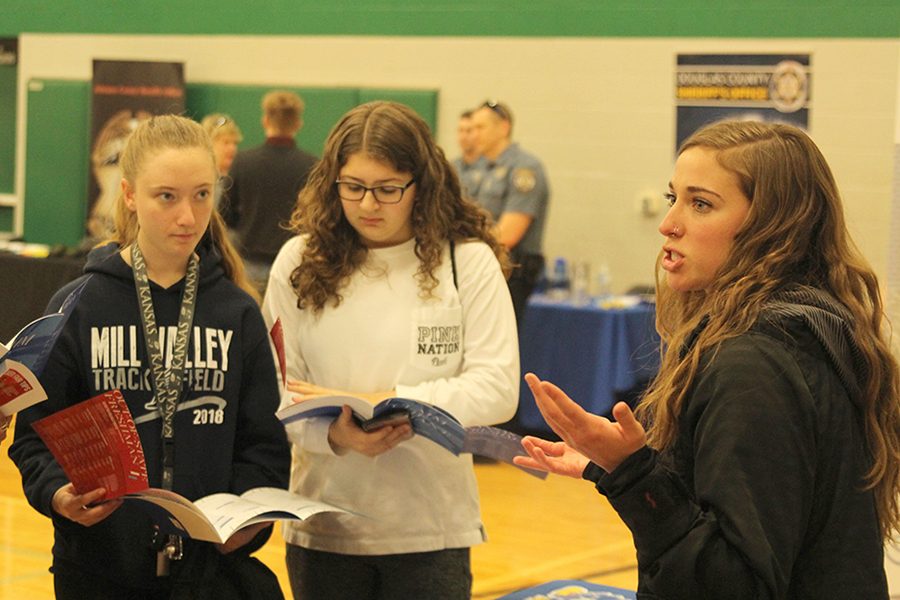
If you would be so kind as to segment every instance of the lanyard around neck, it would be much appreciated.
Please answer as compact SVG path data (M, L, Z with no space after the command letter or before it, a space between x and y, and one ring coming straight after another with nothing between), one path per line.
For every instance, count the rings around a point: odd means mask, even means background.
M174 470L174 416L181 391L187 346L195 308L199 274L199 260L196 254L192 254L187 267L175 339L168 369L162 355L147 271L146 263L136 241L132 246L131 255L135 285L138 297L145 341L152 372L157 405L162 419L163 463L162 485L166 489L172 489Z

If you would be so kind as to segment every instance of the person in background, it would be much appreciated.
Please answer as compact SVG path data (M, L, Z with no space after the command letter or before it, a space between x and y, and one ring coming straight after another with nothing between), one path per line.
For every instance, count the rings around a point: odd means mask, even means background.
M481 156L478 151L472 118L473 110L466 110L460 115L457 130L457 139L461 154L451 162L459 177L464 194L473 198L484 173Z
M120 156L122 176L113 237L90 254L84 271L89 279L48 360L41 380L49 398L18 414L15 440L8 452L21 473L25 494L30 504L53 521L55 537L52 568L56 599L283 598L276 576L251 555L270 536L270 523L243 528L222 545L184 539L182 560L161 561L171 569L168 576L158 569L158 558L168 537L159 534L142 508L120 500L95 504L107 491L103 488L78 493L31 425L33 421L119 386L136 423L146 462L150 487L166 487L192 500L218 492L242 493L257 486L287 487L290 449L283 428L274 415L280 394L266 328L254 294L212 201L217 177L210 139L198 123L178 115L152 116L136 128ZM51 300L48 311L55 312L70 290L84 281L83 277L63 287ZM173 433L164 439L164 418ZM184 341L175 330L188 332Z
M220 113L213 113L203 118L201 124L212 141L217 171L220 177L227 176L238 150L238 145L243 139L241 131L234 120L228 115Z
M214 204L217 208L221 208L222 198L226 191L231 185L229 174L230 169L237 152L239 143L242 139L241 131L235 122L227 115L220 113L212 113L202 119L201 124L212 141L218 176L220 180L216 187L216 192L214 200Z
M510 418L517 406L519 369L515 320L503 270L507 253L491 234L488 214L462 196L457 176L430 134L427 124L409 107L389 102L373 102L351 109L330 132L322 161L314 168L291 222L298 235L285 244L274 263L262 309L269 324L282 321L290 403L323 394L353 394L376 402L395 395L432 404L453 414L464 426L496 424ZM309 419L287 426L295 457L291 488L300 494L338 504L359 514L327 515L285 525L288 570L295 597L313 600L424 598L468 599L471 592L470 547L485 540L471 453L456 456L426 438L413 435L409 425L387 426L367 434L355 423L347 406L337 419Z
M900 395L897 371L877 278L849 237L837 185L821 152L803 130L783 124L725 121L695 132L681 147L668 193L670 208L658 229L665 239L658 261L657 323L665 348L660 371L634 414L623 402L612 408L615 422L587 413L552 384L528 373L527 381L544 416L563 441L522 440L529 457L515 459L518 464L592 481L631 530L638 557L638 595L664 598L770 598L819 599L829 597L888 598L882 546L900 523Z
M484 159L477 189L469 190L478 203L490 212L496 223L495 233L500 242L509 249L515 267L508 281L518 325L520 329L527 301L543 271L542 239L550 190L541 161L512 141L513 114L506 105L488 100L473 112L472 119L477 151Z
M249 276L258 289L263 293L271 264L281 246L291 235L285 228L297 201L298 194L306 182L310 170L318 158L297 147L295 138L303 126L304 103L297 94L287 91L275 90L263 96L261 122L267 138L262 145L238 153L231 168L232 186L227 192L224 212L228 226L234 231L237 244L246 264Z

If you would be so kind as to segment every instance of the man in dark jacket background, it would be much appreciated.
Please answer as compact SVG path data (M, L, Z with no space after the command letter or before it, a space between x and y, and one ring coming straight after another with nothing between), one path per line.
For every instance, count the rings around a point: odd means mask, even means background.
M236 243L245 261L249 276L260 291L264 292L270 266L281 246L291 235L284 227L293 211L299 192L305 184L309 173L317 158L297 147L295 139L303 124L304 102L296 93L277 90L266 94L262 101L262 125L266 135L265 143L237 154L231 169L232 182L223 211L226 222L233 231Z

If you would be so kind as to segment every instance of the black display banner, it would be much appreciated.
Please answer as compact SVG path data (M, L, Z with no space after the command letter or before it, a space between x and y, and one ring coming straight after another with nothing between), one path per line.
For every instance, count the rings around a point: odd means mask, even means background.
M689 135L704 125L722 119L738 119L783 122L807 129L811 94L810 54L682 54L677 57L676 89L677 117L676 150Z
M92 240L103 240L111 231L116 197L120 189L121 173L118 166L118 160L127 139L139 122L153 115L170 113L181 114L185 109L184 74L183 63L103 60L93 60L90 172L85 234Z
M12 66L17 64L18 54L18 38L6 38L0 37L0 66Z

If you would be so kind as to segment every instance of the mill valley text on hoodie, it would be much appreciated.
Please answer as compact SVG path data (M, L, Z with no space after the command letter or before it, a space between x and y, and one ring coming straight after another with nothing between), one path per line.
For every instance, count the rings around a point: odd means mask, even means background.
M150 366L141 360L139 351L144 342L139 326L134 324L96 327L90 328L90 360L94 387L98 389L152 390L152 376ZM193 326L185 360L184 375L186 387L193 391L221 392L224 388L225 376L229 368L229 351L234 331L227 329ZM162 352L165 367L169 368L175 342L177 326L159 328L159 346Z

